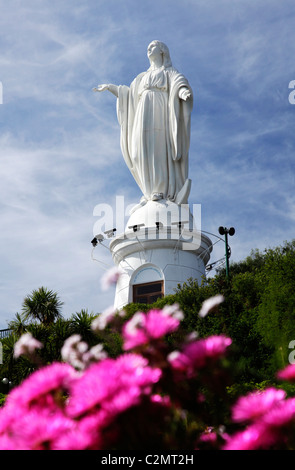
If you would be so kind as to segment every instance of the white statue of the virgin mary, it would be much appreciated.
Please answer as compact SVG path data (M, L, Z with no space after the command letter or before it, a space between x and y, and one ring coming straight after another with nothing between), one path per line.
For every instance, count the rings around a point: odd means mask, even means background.
M193 102L193 94L187 79L172 66L168 47L160 41L153 41L148 47L147 53L150 63L149 69L136 77L130 86L100 85L93 91L99 91L110 90L117 98L117 114L119 123L121 127L121 149L126 163L143 194L141 205L150 200L168 199L179 204L186 203L190 189L190 181L188 177L188 156L190 140L190 121Z

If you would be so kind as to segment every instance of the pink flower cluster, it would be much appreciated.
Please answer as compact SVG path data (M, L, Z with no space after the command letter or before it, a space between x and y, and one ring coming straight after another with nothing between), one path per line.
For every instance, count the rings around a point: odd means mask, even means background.
M207 338L194 341L184 346L182 352L176 351L172 352L168 358L174 369L181 371L186 371L188 376L194 375L199 370L207 366L211 363L224 356L227 349L232 343L231 339L222 335L218 336L213 335Z
M125 352L115 359L105 357L100 344L88 351L87 344L82 341L78 334L67 339L62 350L63 363L54 363L40 369L33 373L9 394L4 407L0 411L0 449L18 450L22 449L43 450L105 449L116 444L127 432L129 422L132 418L132 409L136 412L135 422L148 433L149 421L154 419L156 424L150 425L150 432L154 434L158 428L165 427L176 411L181 406L179 402L173 402L174 386L166 378L178 373L178 363L170 359L171 347L163 340L166 335L175 332L179 327L184 315L177 304L144 313L138 312L122 326L123 349ZM218 336L197 341L192 334L178 358L184 368L192 375L192 370L204 367L208 359L215 360L223 354L231 342L228 338ZM197 402L199 394L193 384L192 389L193 402ZM127 412L127 420L120 426L119 424ZM102 325L93 324L93 330L100 329ZM115 321L115 313L106 322Z
M295 398L288 398L285 391L272 387L240 397L232 408L232 424L237 431L230 436L223 423L216 422L212 426L211 400L215 393L220 405L220 390L224 399L227 373L221 360L226 355L232 342L230 338L223 335L198 339L196 333L185 337L180 325L184 315L177 304L145 313L138 312L122 326L120 312L108 312L93 323L92 330L99 332L105 326L115 329L117 325L122 336L124 352L116 358L108 358L100 343L90 349L78 334L67 339L62 349L62 357L65 362L57 362L37 370L9 393L4 406L0 410L0 450L63 450L122 449L124 445L135 445L135 449L155 448L164 450L175 449L196 449L252 450L286 448L295 426ZM31 337L27 336L18 342L15 355L33 353L41 345ZM278 373L278 379L295 382L295 365L291 365ZM221 302L222 298L217 296L204 304L201 318ZM172 339L167 340L167 335L176 332ZM116 315L120 316L120 322L116 322Z
M123 328L124 350L129 350L142 345L151 343L153 340L161 338L167 334L173 332L178 329L180 322L183 318L183 314L179 309L178 304L165 307L161 310L151 310L146 314L138 311L124 326Z
M147 360L136 354L127 354L115 359L106 359L96 364L91 365L83 374L79 373L70 365L63 363L55 363L39 370L32 374L18 387L11 391L5 405L0 413L0 450L67 450L102 449L105 444L102 438L105 428L111 424L119 414L131 407L138 405L143 397L151 394L152 387L161 378L161 369L148 367Z
M295 423L295 398L287 398L285 390L270 387L262 391L256 391L238 399L232 410L232 421L238 423L247 423L246 428L237 432L232 436L228 438L223 450L258 450L281 449L288 446L288 439L292 436ZM278 377L284 379L294 381L295 375L295 365L291 365L279 373Z

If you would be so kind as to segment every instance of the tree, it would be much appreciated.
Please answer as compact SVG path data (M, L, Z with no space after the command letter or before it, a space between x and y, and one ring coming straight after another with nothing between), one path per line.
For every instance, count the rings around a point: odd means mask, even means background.
M16 312L15 319L9 322L8 325L8 326L16 336L20 336L27 331L27 326L23 317L24 316Z
M43 287L38 288L40 289L35 290L29 295L24 299L22 309L25 320L31 319L30 320L38 321L46 325L53 323L56 319L62 318L61 309L63 304L58 297L57 293L54 292Z
M263 284L263 291L261 295L261 300L257 309L258 313L257 328L261 335L265 344L270 345L276 350L273 359L274 364L273 369L282 368L288 363L288 355L290 352L288 348L289 343L295 339L295 295L294 291L295 279L295 241L287 243L282 247L278 247L274 249L267 250L265 256L265 263L259 274L261 284Z
M77 312L70 317L69 322L69 328L70 334L79 334L83 340L91 344L95 341L95 336L91 328L91 322L95 319L96 315L92 313L89 314L87 309L83 309L79 312Z

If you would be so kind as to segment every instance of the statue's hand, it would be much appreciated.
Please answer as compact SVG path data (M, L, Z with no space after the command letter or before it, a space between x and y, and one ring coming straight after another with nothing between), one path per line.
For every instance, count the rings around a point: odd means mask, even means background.
M99 85L95 88L91 89L95 92L101 92L109 89L109 85L107 84L102 84L100 85Z
M180 89L179 94L179 98L185 101L187 101L192 96L190 90L187 88L184 87Z
M119 89L120 88L116 85L110 84L103 84L99 85L95 88L93 88L93 91L97 92L101 92L107 90L111 92L111 93L117 97L118 97Z

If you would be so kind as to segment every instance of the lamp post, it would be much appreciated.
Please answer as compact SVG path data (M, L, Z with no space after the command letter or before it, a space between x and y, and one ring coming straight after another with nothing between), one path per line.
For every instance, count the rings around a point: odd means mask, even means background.
M228 235L232 236L235 234L235 230L234 227L232 227L228 229L225 227L220 226L219 229L219 234L221 235L225 235L225 248L226 266L226 274L227 280L229 277L229 252L228 239Z

